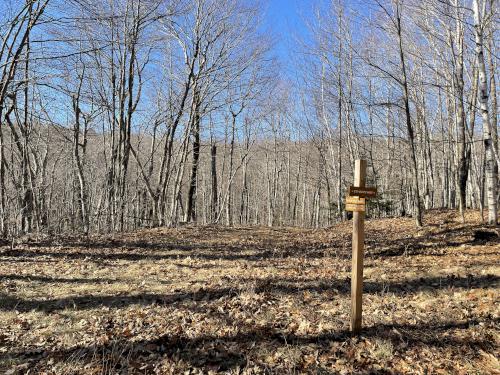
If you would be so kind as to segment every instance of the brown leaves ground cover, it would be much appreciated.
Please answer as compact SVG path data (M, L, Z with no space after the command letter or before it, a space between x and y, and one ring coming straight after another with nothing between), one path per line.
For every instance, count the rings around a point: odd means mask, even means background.
M185 227L174 229L156 229L121 235L87 238L53 238L0 248L0 372L8 374L194 374L211 373L246 374L348 374L352 373L485 374L499 373L498 352L499 314L498 298L500 241L497 233L479 224L479 213L469 212L463 225L453 212L428 212L424 229L416 230L411 219L386 219L367 222L364 301L364 330L358 338L349 335L351 223L344 223L328 229Z

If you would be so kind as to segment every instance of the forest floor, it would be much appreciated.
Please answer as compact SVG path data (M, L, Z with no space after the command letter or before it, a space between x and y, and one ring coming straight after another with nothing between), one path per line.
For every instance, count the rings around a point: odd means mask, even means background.
M468 212L462 225L455 212L431 211L426 214L425 228L417 230L412 219L381 219L367 222L363 330L361 336L353 337L349 334L351 222L325 229L189 227L147 230L121 235L84 238L46 238L0 248L0 374L189 374L210 373L249 374L348 374L355 373L500 374L499 353L500 325L499 317L500 239L497 232L481 225L478 212Z

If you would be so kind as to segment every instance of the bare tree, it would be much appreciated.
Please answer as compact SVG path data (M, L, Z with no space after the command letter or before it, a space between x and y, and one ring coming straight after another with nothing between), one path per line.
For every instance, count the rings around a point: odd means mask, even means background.
M483 124L483 135L485 151L486 175L488 210L488 223L492 225L497 225L498 216L497 207L498 164L495 155L495 150L492 136L492 132L489 115L488 100L489 96L488 89L488 84L485 60L483 46L483 31L484 29L483 16L485 14L486 2L483 2L482 10L480 9L479 0L473 0L474 21L475 41L476 45L475 50L477 57L479 72L479 97L480 107Z

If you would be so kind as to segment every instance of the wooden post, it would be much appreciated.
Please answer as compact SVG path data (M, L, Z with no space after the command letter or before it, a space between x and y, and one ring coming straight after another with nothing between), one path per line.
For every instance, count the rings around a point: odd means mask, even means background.
M351 287L351 333L357 333L361 330L362 320L362 300L363 278L364 239L365 235L364 232L365 212L353 212L353 228L352 251L352 264ZM365 187L366 179L366 160L355 160L355 178L354 183L355 187Z

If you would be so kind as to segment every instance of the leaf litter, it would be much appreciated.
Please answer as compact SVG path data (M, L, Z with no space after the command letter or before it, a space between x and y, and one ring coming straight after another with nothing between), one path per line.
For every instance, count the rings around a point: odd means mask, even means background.
M498 358L499 316L498 294L500 241L498 235L478 236L479 231L497 232L479 224L478 212L468 212L464 225L452 211L434 211L428 214L425 229L415 230L412 219L382 219L367 222L364 296L363 331L357 338L349 334L351 224L347 222L326 229L265 228L202 226L186 226L176 229L162 228L110 236L44 238L0 249L0 322L0 372L8 374L288 374L308 373L323 374L379 373L438 374L500 373Z

